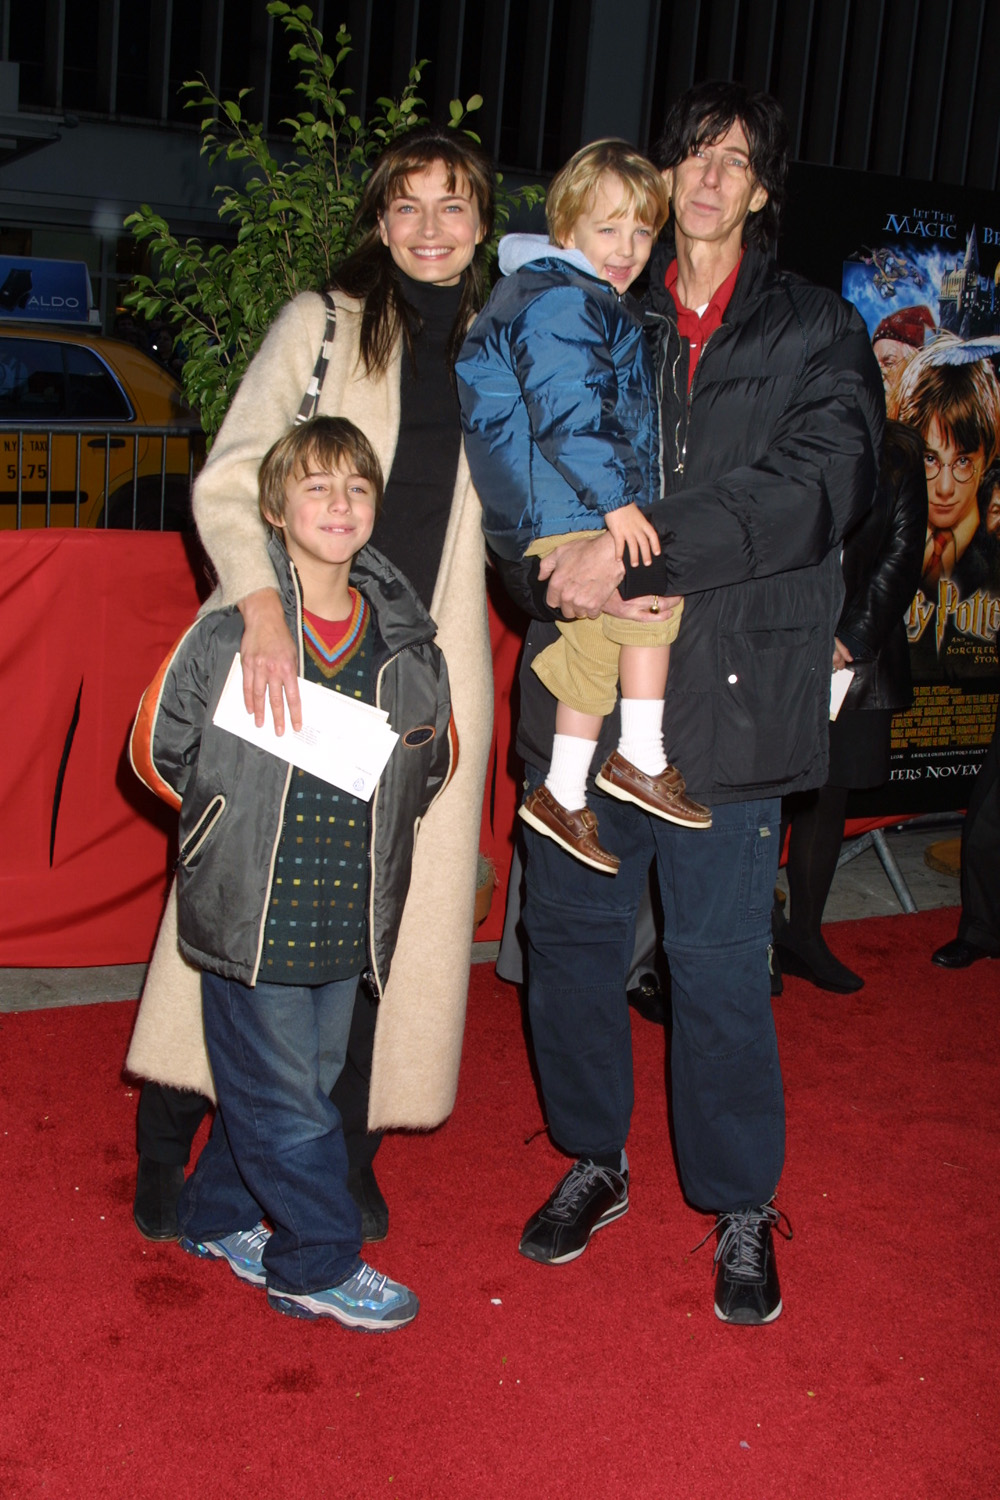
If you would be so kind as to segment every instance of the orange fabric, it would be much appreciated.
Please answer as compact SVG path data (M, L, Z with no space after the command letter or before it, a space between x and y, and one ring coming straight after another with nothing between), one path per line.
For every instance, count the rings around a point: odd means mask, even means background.
M136 774L153 793L175 810L179 811L182 803L181 796L159 775L152 758L152 739L154 722L164 678L182 639L182 635L167 654L152 682L143 694L130 737L130 758L132 767Z

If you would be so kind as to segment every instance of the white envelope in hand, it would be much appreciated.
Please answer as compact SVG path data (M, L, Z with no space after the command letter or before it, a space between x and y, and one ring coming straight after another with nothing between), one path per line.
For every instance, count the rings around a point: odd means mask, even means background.
M280 738L275 732L270 707L265 708L265 723L259 729L244 704L242 667L237 653L212 720L215 725L364 800L369 800L399 736L387 726L387 716L382 710L298 677L304 723L300 732L292 729L286 714L286 729Z

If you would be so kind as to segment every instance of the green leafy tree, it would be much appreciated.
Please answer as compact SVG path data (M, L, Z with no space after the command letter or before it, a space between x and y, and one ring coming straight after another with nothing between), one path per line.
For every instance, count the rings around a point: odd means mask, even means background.
M187 105L207 111L201 123L203 156L244 166L242 187L220 187L219 218L235 232L235 244L205 246L198 238L178 239L164 219L145 204L125 220L126 227L150 249L154 275L137 277L124 301L147 319L166 319L185 355L182 377L184 393L210 439L218 430L235 389L279 307L300 292L328 286L332 269L352 247L352 226L364 184L375 159L396 136L427 120L418 90L427 61L415 62L400 99L379 98L367 122L350 110L351 89L338 87L336 73L351 49L349 32L339 27L334 55L327 54L309 8L275 0L267 6L293 40L288 55L300 68L296 88L305 97L302 110L284 122L292 131L291 151L284 160L274 155L261 126L245 114L246 88L233 99L219 99L203 78L182 85L194 95ZM534 185L511 192L500 187L497 222L501 230L516 203L537 204L544 190ZM466 101L452 100L449 125L458 130L483 102L476 94Z

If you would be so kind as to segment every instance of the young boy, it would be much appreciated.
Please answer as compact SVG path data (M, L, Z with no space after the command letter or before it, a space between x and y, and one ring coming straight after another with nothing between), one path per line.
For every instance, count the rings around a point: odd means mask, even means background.
M658 437L653 370L638 317L622 296L644 267L669 210L665 184L653 165L623 142L606 139L581 149L553 179L545 204L550 237L512 235L501 241L500 265L506 276L470 330L456 367L468 461L483 507L486 537L499 557L543 556L562 543L607 528L615 539L617 555L647 563L660 549L657 533L639 509L658 494ZM531 666L558 700L551 766L544 785L530 792L518 810L525 822L592 867L614 875L620 861L599 843L595 815L586 807L586 782L603 719L615 706L619 679L622 691L622 739L595 778L600 789L692 829L710 827L710 811L686 796L682 776L665 761L662 723L670 644L677 635L680 611L660 623L655 598L648 624L602 615L599 620L559 621L560 640L537 657Z
M196 620L143 698L132 736L132 764L150 788L180 808L178 922L180 951L203 971L203 1018L219 1106L210 1138L180 1197L181 1247L196 1256L223 1258L239 1278L265 1287L273 1309L301 1318L329 1317L350 1326L381 1332L410 1322L419 1308L413 1293L360 1261L361 1216L347 1189L347 1162L340 1117L327 1095L342 1068L358 980L364 968L380 993L387 977L409 880L415 827L455 768L447 674L430 619L408 584L379 553L366 546L383 495L380 463L364 435L349 421L321 416L292 429L264 457L259 476L261 515L272 529L270 547L290 629L300 644L300 676L381 708L400 737L369 804L212 724L213 714L240 642L244 623L235 607Z

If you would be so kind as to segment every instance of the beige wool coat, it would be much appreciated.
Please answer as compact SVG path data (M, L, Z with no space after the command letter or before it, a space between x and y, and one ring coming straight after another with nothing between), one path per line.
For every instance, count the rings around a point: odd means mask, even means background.
M368 1127L433 1128L450 1114L456 1092L468 986L482 797L492 726L492 672L485 587L485 563L479 503L462 452L431 610L449 672L459 751L457 774L419 827L409 891L389 980L377 1012ZM306 292L283 308L244 377L194 490L194 509L200 535L219 576L219 586L205 608L220 608L276 583L257 506L257 471L264 453L294 422L325 335L326 311L322 297ZM146 981L125 1068L135 1075L215 1097L201 1024L200 973L184 961L177 947L175 891L171 890ZM368 377L359 360L360 305L338 293L336 331L318 412L350 418L368 435L387 477L391 469L399 428L401 344L383 376Z

